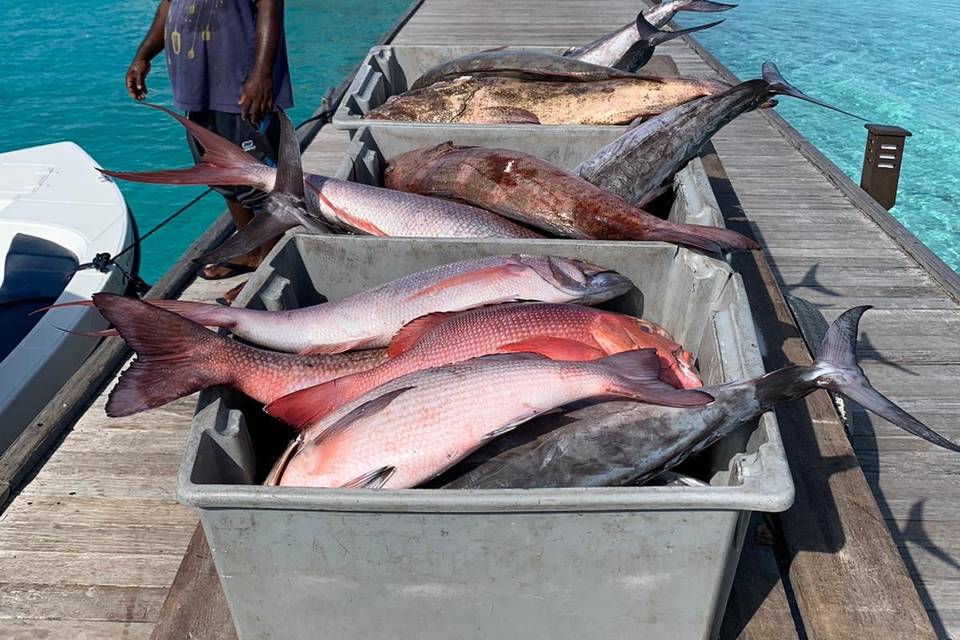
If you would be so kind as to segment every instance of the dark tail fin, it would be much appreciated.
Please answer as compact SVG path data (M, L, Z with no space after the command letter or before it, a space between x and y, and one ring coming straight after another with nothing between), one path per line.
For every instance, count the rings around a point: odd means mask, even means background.
M166 113L180 122L205 150L200 163L188 168L147 172L123 172L100 170L104 174L115 178L137 182L164 184L189 185L224 185L252 186L262 190L268 190L271 186L273 170L258 161L231 142L178 114L159 105L148 105Z
M279 120L281 129L277 163L277 171L274 190L276 192L289 194L304 199L304 191L302 162L299 143L293 125L284 111L278 108L275 113Z
M679 390L667 383L660 380L661 366L655 349L640 349L616 354L597 360L596 363L605 367L614 377L616 381L610 391L615 396L626 397L641 402L652 404L676 407L686 407L701 406L714 400L710 394L697 390Z
M650 23L641 12L637 16L636 25L640 38L639 42L645 44L648 48L653 48L666 42L682 36L709 28L719 24L724 21L721 20L710 23L689 28L672 31L666 31L659 29Z
M112 417L126 416L163 405L210 386L229 383L229 373L223 365L226 353L221 353L232 346L231 341L177 315L136 299L107 293L94 294L94 302L101 314L113 324L127 343L138 354L132 364L122 373L107 402L106 413Z
M703 12L718 12L730 10L739 5L715 2L708 0L678 0L676 11Z
M281 207L273 208L269 206L270 198L265 204L265 210L254 216L249 223L213 250L192 260L196 263L204 264L225 261L251 252L269 241L282 235L288 230L297 226L300 222L288 209Z
M760 248L756 242L740 233L728 229L701 225L677 224L664 222L656 227L654 233L647 235L645 239L654 240L659 240L696 248L715 253L728 252L739 250L756 250Z
M763 62L762 69L762 79L767 82L775 93L789 96L815 104L866 122L866 119L811 97L806 94L786 81L776 66L772 61Z
M814 384L844 395L897 426L932 443L955 452L960 452L960 447L929 428L873 388L858 363L856 356L856 341L860 318L871 306L859 306L844 312L830 327L822 342L819 354L812 368L815 375Z

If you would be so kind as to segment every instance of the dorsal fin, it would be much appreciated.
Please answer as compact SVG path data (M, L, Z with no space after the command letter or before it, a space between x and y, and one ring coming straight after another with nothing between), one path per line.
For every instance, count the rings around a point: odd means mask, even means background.
M427 332L454 316L463 312L435 312L417 318L404 325L393 337L387 349L388 357L393 358L408 350Z

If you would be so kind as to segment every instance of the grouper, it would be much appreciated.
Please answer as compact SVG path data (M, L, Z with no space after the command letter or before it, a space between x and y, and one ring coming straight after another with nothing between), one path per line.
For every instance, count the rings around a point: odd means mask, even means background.
M647 199L657 194L659 188L689 161L698 154L709 139L719 130L738 116L763 105L774 95L792 96L855 117L859 117L810 97L786 81L773 63L768 61L762 65L762 78L743 82L721 93L701 98L674 108L634 127L584 161L574 172L595 185L642 206Z
M464 463L471 469L461 475L454 469L448 477L447 488L509 488L614 486L642 482L700 452L749 421L777 405L805 396L818 389L827 389L842 394L908 432L951 451L960 452L960 446L937 434L873 388L856 360L856 338L860 318L869 306L850 308L833 323L824 338L817 359L809 366L792 365L756 378L707 387L702 389L715 399L710 405L684 409L618 402L596 404L555 417L545 417L528 426L521 437L509 436L479 451Z
M365 119L438 123L469 123L480 124L503 123L552 124L625 124L643 116L655 115L700 97L728 90L730 85L718 81L689 77L656 77L638 76L586 82L540 81L494 76L463 76L441 81L426 87L390 97L386 102L363 115Z
M391 158L384 173L384 183L391 188L459 200L473 204L561 236L586 239L665 241L714 252L758 249L756 243L739 233L726 229L697 225L679 224L663 220L577 176L536 157L515 150L457 146L448 142L436 146L413 150Z

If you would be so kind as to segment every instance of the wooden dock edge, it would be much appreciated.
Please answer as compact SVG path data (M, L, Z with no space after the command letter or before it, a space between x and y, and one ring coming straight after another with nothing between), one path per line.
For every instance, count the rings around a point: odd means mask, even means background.
M883 518L829 394L823 389L802 399L779 406L776 413L796 489L795 505L785 512L772 515L780 560L807 639L833 639L870 637L933 640L936 636L928 615ZM743 278L754 319L764 344L764 365L768 372L791 364L810 365L813 359L763 252L737 252L730 262ZM702 158L728 227L753 237L752 229L720 160L710 144Z
M876 224L890 237L936 281L952 299L960 303L960 275L951 268L891 214L847 176L843 171L812 144L773 109L758 110L783 137L820 171L872 221ZM740 79L691 36L684 36L688 45L712 68L726 81L739 84Z
M31 422L0 458L0 512L60 438L83 414L106 384L110 381L131 353L121 338L105 338L84 362L80 368ZM233 224L229 215L224 211L202 235L195 240L167 272L155 283L144 297L148 299L161 299L176 296L185 288L199 267L192 260L202 255L224 240L233 231Z

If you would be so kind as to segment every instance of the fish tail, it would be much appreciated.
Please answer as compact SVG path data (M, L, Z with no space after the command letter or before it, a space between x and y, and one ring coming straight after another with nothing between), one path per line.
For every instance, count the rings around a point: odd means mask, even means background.
M137 354L132 364L122 373L107 402L106 413L112 417L128 416L145 410L161 406L210 386L232 382L228 367L224 364L231 350L240 347L230 340L180 316L143 301L110 293L96 293L94 303L103 316L112 323L127 343Z
M645 237L650 240L659 240L696 248L706 251L716 253L729 252L739 250L759 250L759 246L754 240L738 232L723 228L700 225L665 223L656 227L654 231Z
M642 12L637 15L636 22L636 27L640 38L640 42L650 47L655 47L666 42L688 34L703 30L720 24L724 20L721 20L710 23L689 28L670 31L661 30L649 22Z
M595 363L605 368L612 376L614 382L610 390L612 395L629 398L639 402L676 407L687 407L700 406L711 402L714 398L709 394L699 390L685 390L677 389L660 379L661 373L660 359L655 348L621 352L598 360Z
M739 5L716 2L709 0L677 0L675 7L676 11L703 12L718 12L730 10Z
M205 264L226 261L249 253L300 224L300 220L287 207L270 208L271 200L268 196L264 211L256 215L244 226L213 250L194 259L194 263Z
M166 113L180 122L205 150L199 163L192 167L178 169L143 172L125 172L100 169L102 174L115 178L136 182L160 184L189 185L248 186L267 191L273 188L274 170L260 162L233 143L196 123L170 110L158 105L148 105Z
M819 354L813 364L805 373L805 383L816 388L826 388L845 396L900 428L927 441L951 451L960 452L960 446L938 434L883 395L872 386L859 365L856 354L856 342L861 316L872 306L859 306L848 310L832 323L821 344Z
M772 61L765 61L762 66L762 79L768 83L772 92L792 97L809 102L860 120L866 121L866 119L809 96L802 91L791 84L782 76L777 67Z

